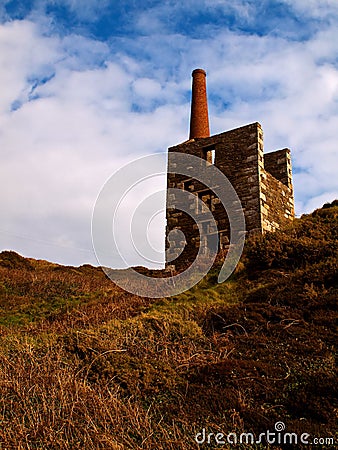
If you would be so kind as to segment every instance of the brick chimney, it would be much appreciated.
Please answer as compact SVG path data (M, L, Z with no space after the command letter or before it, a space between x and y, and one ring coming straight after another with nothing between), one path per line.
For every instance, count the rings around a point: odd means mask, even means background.
M192 94L191 107L190 128L190 132L189 139L210 137L209 123L208 112L207 95L206 88L206 72L202 69L195 69L192 73Z

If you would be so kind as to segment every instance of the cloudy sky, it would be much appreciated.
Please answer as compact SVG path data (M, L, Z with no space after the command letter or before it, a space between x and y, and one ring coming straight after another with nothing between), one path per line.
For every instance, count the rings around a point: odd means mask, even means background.
M191 70L200 66L207 71L211 134L216 133L257 121L263 125L266 152L289 146L292 151L297 216L338 197L338 2L334 0L160 0L0 0L0 212L0 250L12 249L26 256L68 264L96 263L91 241L91 217L94 204L102 185L121 166L141 156L166 151L167 147L184 141L188 134ZM153 245L160 248L163 237L163 221L157 219L152 226ZM152 189L164 188L163 175L154 181Z

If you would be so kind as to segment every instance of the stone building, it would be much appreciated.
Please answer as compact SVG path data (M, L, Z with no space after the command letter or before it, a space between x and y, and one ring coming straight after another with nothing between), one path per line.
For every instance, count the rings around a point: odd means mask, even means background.
M264 154L263 149L263 133L261 125L257 122L211 136L209 130L208 108L206 86L206 72L201 69L195 69L192 74L192 96L189 140L168 149L170 158L171 152L190 154L204 159L213 164L228 178L238 195L244 214L247 233L263 233L267 231L273 231L294 219L294 206L290 152L287 148ZM189 215L177 209L167 207L167 237L171 230L179 230L185 234L185 245L182 251L182 240L170 243L170 249L167 241L167 254L166 259L167 265L175 265L176 270L188 265L194 259L201 244L198 228ZM214 192L210 189L193 179L168 172L167 187L186 190L196 195L208 206L217 224L217 230L205 228L207 237L217 233L219 238L219 250L226 250L229 243L229 226L227 214ZM202 210L198 220L204 220ZM174 256L180 254L179 258L174 261Z

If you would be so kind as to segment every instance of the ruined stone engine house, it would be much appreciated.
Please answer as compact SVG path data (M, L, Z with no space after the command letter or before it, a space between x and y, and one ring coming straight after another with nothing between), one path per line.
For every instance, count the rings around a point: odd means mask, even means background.
M257 122L211 136L210 137L206 84L206 72L201 69L195 69L192 74L192 95L189 140L168 149L169 152L182 152L202 158L214 165L228 178L238 195L244 212L247 233L258 233L262 234L267 231L274 231L294 219L294 205L290 151L286 148L264 154L263 149L263 133L261 125ZM208 228L208 223L205 224L206 239L202 243L199 235L197 226L187 214L177 209L167 209L167 223L166 236L172 230L179 230L184 233L186 242L182 253L182 241L171 242L170 249L167 242L167 265L175 266L178 270L193 261L198 251L200 245L207 245L208 237L218 232L219 242L219 251L226 250L229 243L229 226L226 212L214 192L192 178L185 179L174 173L168 173L167 187L186 190L198 196L208 207L216 221L218 230ZM203 211L198 219L203 221ZM175 259L175 255L180 253L179 257Z

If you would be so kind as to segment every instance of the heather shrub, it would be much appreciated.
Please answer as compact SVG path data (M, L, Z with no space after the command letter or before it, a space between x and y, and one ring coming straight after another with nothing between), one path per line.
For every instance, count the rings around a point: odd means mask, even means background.
M250 271L272 269L281 269L292 270L332 258L336 258L338 250L338 208L334 201L331 205L322 210L317 210L312 213L294 221L289 227L272 233L268 233L264 236L255 236L249 239L246 248L245 253L247 260L247 267Z

